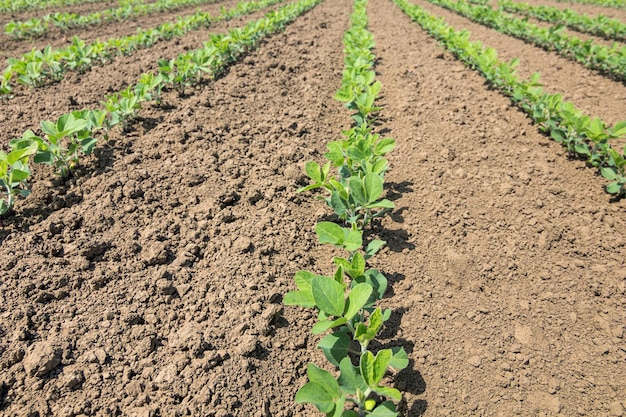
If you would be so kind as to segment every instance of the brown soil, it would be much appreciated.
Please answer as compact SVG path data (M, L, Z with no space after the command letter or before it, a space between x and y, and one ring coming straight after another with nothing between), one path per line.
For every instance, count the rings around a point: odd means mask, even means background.
M301 167L310 159L321 161L326 144L351 124L348 112L332 98L340 83L343 64L342 37L349 24L350 0L325 1L232 67L225 76L184 96L168 92L162 108L145 108L132 133L116 133L64 185L50 179L52 174L38 166L32 196L17 203L15 215L3 222L0 271L0 415L109 416L314 416L313 408L293 404L294 393L306 380L306 363L325 364L309 331L315 320L311 311L281 305L282 295L293 287L293 276L300 268L329 273L334 252L315 243L314 224L330 213L313 195L294 193L305 181ZM540 133L507 99L487 88L482 78L455 60L388 0L369 0L370 28L376 37L377 73L383 85L380 129L399 141L392 154L387 193L398 208L373 229L389 245L371 262L391 279L384 305L395 311L378 341L384 345L403 345L411 357L409 368L387 381L404 391L401 416L620 416L626 404L624 318L626 314L626 204L602 193L603 180ZM46 109L53 114L52 101L42 106L21 105L21 125L35 126ZM98 101L87 83L73 85L74 97L92 96L80 105ZM623 102L596 107L601 115L625 111ZM567 82L580 74L569 67L562 73L563 90L572 92ZM4 133L20 121L8 116L0 121ZM492 32L482 39L491 44L501 36ZM525 50L533 63L536 49Z

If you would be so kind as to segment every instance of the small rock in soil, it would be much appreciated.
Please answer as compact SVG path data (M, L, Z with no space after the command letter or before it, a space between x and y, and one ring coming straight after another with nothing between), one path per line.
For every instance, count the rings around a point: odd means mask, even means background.
M83 370L74 366L68 366L63 369L64 386L71 390L75 390L79 388L85 380Z
M617 402L614 402L609 405L609 409L611 416L620 417L622 417L624 413L624 410L621 403L619 401L615 401Z
M252 243L250 239L249 238L241 236L237 238L233 244L233 248L236 252L241 253L246 253L251 251L252 249Z
M252 354L256 349L258 338L252 335L243 335L238 341L235 345L235 353L242 356L248 356Z
M479 367L481 365L482 361L480 357L478 356L473 356L468 359L468 363L475 367Z
M50 342L46 341L42 341L33 344L26 355L23 362L24 368L28 375L33 376L42 377L57 367L61 363L62 355L62 349Z

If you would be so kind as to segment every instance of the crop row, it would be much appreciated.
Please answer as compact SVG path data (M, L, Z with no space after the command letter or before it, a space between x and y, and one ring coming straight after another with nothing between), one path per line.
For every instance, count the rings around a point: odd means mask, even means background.
M611 19L604 15L590 16L578 13L570 9L560 9L556 7L542 5L538 6L532 6L526 3L515 2L510 0L500 0L498 4L501 9L508 12L522 14L539 20L572 28L580 32L600 36L609 39L621 41L626 40L626 24L617 19Z
M609 75L619 80L626 81L626 46L621 46L616 43L612 47L596 44L591 40L583 41L577 37L568 35L563 33L564 27L541 28L523 19L495 10L488 6L470 4L464 0L427 0L431 3L448 9L471 20L550 51L555 51L562 56L580 63L587 67Z
M388 369L399 371L410 363L403 347L380 349L374 354L370 344L391 314L391 310L383 310L374 304L384 296L388 283L386 277L376 269L367 269L367 261L378 252L386 242L373 239L366 245L364 241L366 228L374 218L379 217L395 207L393 203L382 198L384 190L384 178L389 166L384 156L396 146L392 138L382 138L373 132L372 121L379 108L374 105L381 87L373 69L375 58L371 50L374 46L373 36L367 29L366 0L355 0L350 29L344 35L345 60L341 87L335 97L353 112L354 127L342 133L346 139L331 142L327 145L326 162L323 166L313 161L306 162L305 169L312 183L298 191L320 189L326 192L325 202L339 219L338 223L325 221L317 223L315 229L320 243L333 245L347 251L348 257L333 257L335 273L330 277L303 270L296 273L295 280L298 290L287 293L283 301L285 305L295 305L318 310L318 321L312 328L312 334L321 334L331 330L317 345L334 368L334 374L309 362L307 368L308 382L299 389L296 395L296 403L311 403L328 417L397 417L396 406L391 400L401 400L401 391L381 384Z
M526 112L540 129L565 147L571 155L584 159L590 165L599 169L602 175L611 182L606 187L607 192L622 197L626 195L626 146L621 154L612 148L609 140L626 137L626 120L616 123L611 129L600 118L591 118L578 109L570 102L564 101L561 94L549 94L544 92L539 82L539 74L534 74L530 80L522 80L516 73L517 59L507 62L498 61L496 49L485 47L480 41L471 41L469 32L456 30L419 7L404 0L393 0L402 10L468 66L479 71L491 85L507 96L521 109Z
M38 135L28 129L21 137L11 140L9 154L0 150L0 185L3 189L0 201L0 216L10 212L17 196L29 195L28 180L31 174L30 162L52 165L56 173L63 178L70 176L73 168L78 164L81 157L91 153L98 141L98 135L106 139L111 129L118 125L126 127L132 122L144 102L151 101L160 104L160 96L163 89L173 87L179 90L208 78L215 78L240 57L255 47L261 39L280 30L298 16L318 4L322 0L301 0L267 13L265 17L249 23L243 27L234 29L223 35L212 35L202 48L184 53L171 61L159 60L159 73L143 73L136 84L106 97L103 103L105 110L94 110L86 109L61 115L56 121L42 121L40 125L42 134Z
M584 4L594 5L606 7L619 8L626 8L626 0L554 0L560 2L564 2Z
M14 12L37 9L42 9L54 7L67 6L86 3L96 3L105 1L107 0L0 0L0 12Z
M229 10L223 9L218 17L212 17L209 13L199 11L189 16L179 18L176 22L163 23L152 29L138 30L136 34L104 41L97 40L89 44L78 38L74 37L70 46L54 49L48 46L41 50L34 50L24 55L20 58L10 58L7 66L0 77L0 98L9 98L16 84L21 84L36 88L49 83L61 80L68 71L76 71L82 73L97 64L103 65L111 61L114 57L122 55L129 56L137 49L150 47L160 41L180 37L192 30L208 27L215 22L234 18L269 6L285 0L261 0L262 1L239 2L237 6Z
M21 39L37 37L41 37L47 33L50 24L64 30L80 27L92 26L109 21L121 21L140 16L197 5L201 5L213 2L217 0L157 0L156 2L144 4L139 0L131 0L123 3L121 6L83 15L67 12L57 12L45 15L40 18L35 17L24 21L10 21L5 26L5 33L15 39Z

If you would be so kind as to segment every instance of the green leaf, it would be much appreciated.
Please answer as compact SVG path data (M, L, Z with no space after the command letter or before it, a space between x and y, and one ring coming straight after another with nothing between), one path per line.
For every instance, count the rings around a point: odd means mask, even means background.
M24 158L36 153L38 148L36 142L32 141L31 140L30 144L26 147L26 142L21 142L18 146L20 147L11 151L7 156L7 164L12 165L18 161Z
M330 372L327 371L318 367L314 363L309 363L307 367L307 374L310 382L316 383L322 386L333 398L337 398L341 396L341 390L337 381Z
M36 163L42 163L52 165L54 162L54 156L52 152L48 151L40 151L34 156L33 161Z
M342 417L343 412L345 407L346 398L344 394L342 393L340 397L335 400L335 405L334 409L330 412L326 414L326 417Z
M324 332L332 328L337 327L346 323L347 321L345 317L341 317L335 320L324 320L317 323L312 327L311 332L316 335Z
M615 137L620 137L626 135L626 120L623 120L615 124L612 130Z
M30 176L30 172L27 171L14 168L15 169L12 169L10 173L12 182L20 182L24 181Z
M615 168L611 167L601 167L600 170L603 177L609 180L614 180L617 176L617 172Z
M367 306L372 305L378 300L383 298L387 288L388 282L386 278L383 274L378 271L374 269L369 269L371 270L366 271L364 276L354 278L353 283L360 283L365 282L369 284L373 287L374 291L371 296Z
M315 307L315 302L312 296L312 294L301 291L291 291L286 293L283 299L283 305L295 305L307 308Z
M325 336L320 342L317 347L321 349L326 357L333 365L338 366L340 365L340 361L348 355L348 349L351 343L351 338L347 333L339 331Z
M334 409L335 405L334 399L322 385L314 382L308 382L299 389L294 400L298 403L310 403L316 406L319 411L326 413L330 412Z
M352 198L357 206L364 206L368 203L366 192L364 188L363 181L362 179L356 176L350 177L349 187L350 185L350 193Z
M340 377L336 380L343 391L349 394L354 394L357 392L357 388L363 392L366 391L368 387L363 378L360 374L358 369L352 365L349 356L342 359L339 365L340 371Z
M318 183L323 181L321 170L321 168L319 164L313 161L310 161L305 164L305 170L307 174L313 181L318 182Z
M344 287L333 279L325 276L315 276L311 282L313 297L318 308L331 316L341 316L345 308Z
M334 280L339 283L339 284L344 285L344 271L343 266L339 265L336 269L335 273L334 274Z
M395 208L395 204L389 200L385 199L380 201L372 203L367 205L368 208L374 208L391 209Z
M352 410L346 410L342 413L341 417L359 417L359 415L356 411Z
M379 240L372 240L368 245L365 252L367 254L364 256L368 259L375 255L386 243L385 241Z
M343 316L348 320L352 319L366 304L373 290L372 286L366 283L361 283L352 288L348 296L346 304L346 310Z
M294 277L295 282L300 291L291 291L286 294L283 300L283 304L288 305L298 305L307 308L315 307L315 301L312 294L311 285L311 281L316 275L308 271L302 270L296 273Z
M397 371L404 369L408 366L409 360L406 352L403 347L395 347L391 348L393 355L389 364L389 366Z
M377 406L367 417L396 417L399 415L396 411L395 405L390 401L385 401Z
M396 144L395 140L391 138L385 138L378 141L375 145L374 150L377 155L383 155L391 151L395 148Z
M52 143L56 144L58 137L57 139L57 134L59 133L57 129L57 125L55 123L45 120L40 122L40 125L42 130L49 138Z
M362 231L348 229L344 229L345 235L343 245L347 251L352 252L356 251L362 247Z
M333 191L331 195L329 204L337 216L341 218L347 212L348 206L346 202L341 197L339 192Z
M622 184L621 184L618 182L614 182L607 185L606 186L606 191L611 194L618 194L621 192L622 188Z
M365 271L366 264L364 256L360 252L356 252L353 256L349 267L346 271L350 277L354 278L360 276L364 275Z
M590 151L586 143L577 143L574 148L577 154L588 156L591 155Z
M365 191L367 199L366 203L370 204L375 202L382 195L383 191L383 181L378 174L370 173L365 176L363 180L363 184Z
M4 199L0 199L0 215L2 215L9 211L10 208L7 203Z
M80 141L81 146L82 150L85 155L89 155L91 153L97 142L97 139L93 137L89 137Z
M360 358L360 367L361 373L366 383L370 388L375 389L378 387L378 383L382 380L387 369L387 367L391 359L392 353L389 349L378 351L378 353L375 357L370 351L366 351Z
M368 327L361 323L358 324L355 332L354 339L360 342L360 343L364 343L373 340L384 322L383 314L380 308L376 308L371 314L369 318L369 322Z
M344 232L340 226L332 222L319 222L316 226L316 233L321 244L328 243L336 245L342 245L344 238Z
M402 397L400 391L394 388L385 387L379 386L375 387L372 387L373 390L380 395L399 401L403 398Z

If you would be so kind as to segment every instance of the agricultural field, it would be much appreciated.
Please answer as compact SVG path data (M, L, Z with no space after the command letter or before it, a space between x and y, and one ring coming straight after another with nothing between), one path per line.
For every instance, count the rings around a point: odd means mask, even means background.
M0 0L0 138L0 416L172 416L243 417L626 416L626 4L621 0L251 0L119 0Z

